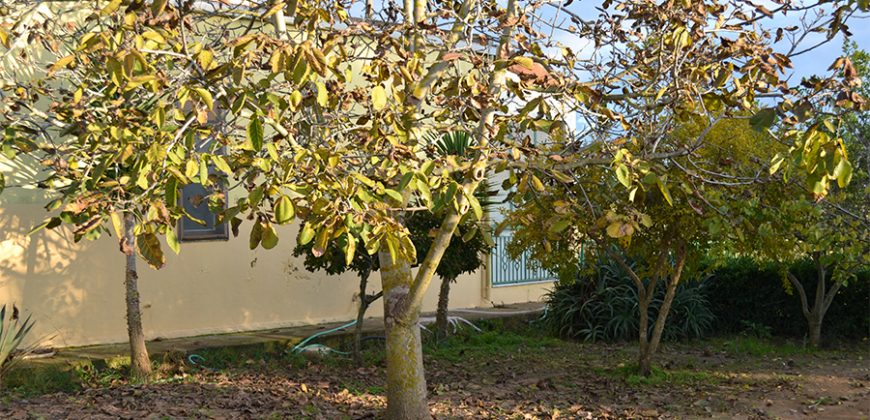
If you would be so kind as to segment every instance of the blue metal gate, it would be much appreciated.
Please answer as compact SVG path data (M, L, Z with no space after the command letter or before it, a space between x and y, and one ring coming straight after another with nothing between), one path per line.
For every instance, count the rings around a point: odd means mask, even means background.
M511 259L507 252L506 248L512 238L511 232L506 231L495 238L495 247L491 252L489 269L490 279L492 286L504 286L557 280L556 276L552 273L541 268L529 268L527 263L531 259L526 251L515 260Z

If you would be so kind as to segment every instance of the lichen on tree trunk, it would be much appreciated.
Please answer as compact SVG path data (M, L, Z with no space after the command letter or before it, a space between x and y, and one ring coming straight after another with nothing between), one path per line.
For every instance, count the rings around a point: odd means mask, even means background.
M414 420L430 418L426 392L426 383L422 355L422 344L419 325L419 308L409 308L405 306L413 280L409 263L398 258L395 264L388 252L379 252L380 268L383 286L384 318L386 341L387 385L387 405L386 418L393 420Z
M126 257L125 293L126 297L126 314L131 360L131 378L135 381L147 381L151 373L151 363L146 346L141 317L140 300L138 288L138 275L136 266L135 237L134 233L135 221L132 215L128 214L124 218L124 236L121 248Z
M441 287L440 287L437 310L436 317L436 330L439 337L446 337L450 331L448 331L449 325L448 319L449 303L449 296L451 284L451 279L442 279Z

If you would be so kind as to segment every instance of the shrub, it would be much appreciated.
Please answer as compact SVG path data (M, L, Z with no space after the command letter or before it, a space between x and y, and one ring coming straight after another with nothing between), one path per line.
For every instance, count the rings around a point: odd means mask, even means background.
M736 258L717 268L705 282L704 289L710 302L710 307L714 315L713 330L719 334L747 333L755 336L762 330L768 331L771 336L803 338L807 333L807 325L801 311L799 299L788 284L783 279L782 273L772 265L759 264L748 258ZM865 270L839 291L824 319L822 334L829 338L861 339L867 337L870 329L870 270ZM816 284L816 273L810 261L792 266L792 272L801 279L807 291L808 299L813 300Z
M574 282L561 282L545 297L549 308L543 320L554 333L562 337L577 338L589 341L614 341L635 339L638 334L639 312L637 291L631 280L618 265L611 263L599 264L594 275L579 276ZM663 335L664 340L676 340L702 337L712 325L713 317L701 282L683 282L677 290ZM665 285L660 283L649 309L651 319L655 319L665 293Z

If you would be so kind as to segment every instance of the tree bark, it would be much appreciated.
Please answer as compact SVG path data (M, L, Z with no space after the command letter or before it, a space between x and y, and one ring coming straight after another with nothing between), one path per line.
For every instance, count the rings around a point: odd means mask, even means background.
M136 265L135 242L135 236L134 231L135 221L131 213L124 216L124 236L123 241L127 244L122 244L122 250L126 255L126 274L125 278L126 314L131 360L131 378L135 381L147 381L151 373L151 363L145 343L145 339L142 326L139 294L137 281L138 277Z
M648 322L648 315L649 299L647 297L642 295L639 300L639 324L638 328L639 338L639 344L638 365L639 373L644 376L649 376L651 372L651 356L649 351ZM643 290L639 292L643 295Z
M815 310L813 314L808 320L809 338L810 347L815 348L819 348L821 344L821 334L822 320L823 314L819 314Z
M354 337L353 358L355 363L358 367L362 366L361 346L362 338L362 331L365 314L370 303L367 294L367 283L370 273L367 271L360 275L360 286L359 293L360 305L358 311L354 332Z
M419 307L406 307L413 280L409 262L398 258L394 264L389 252L379 252L380 268L383 286L384 318L386 341L387 385L387 403L386 418L392 420L415 420L432 418L428 408L426 383L422 355L422 344L419 325Z
M639 367L640 373L644 376L651 376L652 357L656 353L662 338L663 332L669 312L673 302L686 260L686 251L684 245L680 245L677 251L676 259L676 264L668 282L665 296L661 306L658 311L652 333L648 343L641 342L641 354L639 362ZM651 300L655 290L649 292L647 298ZM643 337L646 338L646 331L643 331Z
M827 269L821 259L820 253L813 253L813 260L817 270L817 281L815 294L812 307L809 306L807 293L799 279L792 272L787 272L787 277L797 291L800 299L802 311L807 322L808 328L809 343L812 348L819 348L821 345L821 331L825 315L842 284L835 281L830 289L826 289L827 273Z
M436 318L436 331L440 338L448 337L449 331L448 311L449 309L449 295L451 284L451 280L444 278L442 281L440 289L437 309Z

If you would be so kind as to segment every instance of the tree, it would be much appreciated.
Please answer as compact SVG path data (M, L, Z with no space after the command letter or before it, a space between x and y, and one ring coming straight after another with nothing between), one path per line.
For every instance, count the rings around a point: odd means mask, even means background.
M669 35L637 29L670 25L657 20L670 11L650 10L640 5L626 15L633 17L630 43L613 42L617 61L633 64L623 72L607 68L603 75L619 74L613 85L624 90L612 97L634 100L611 102L620 112L619 125L592 119L587 122L591 136L566 151L555 146L546 152L555 163L549 174L538 168L537 177L552 176L548 183L532 175L510 179L506 186L517 186L514 198L519 209L505 223L514 228L519 249L531 246L533 257L555 272L571 273L564 265L577 265L577 251L587 242L597 246L587 248L587 256L605 255L617 261L631 277L638 291L640 308L639 371L648 375L675 289L692 265L692 259L715 248L728 250L754 229L741 202L754 185L772 182L773 175L784 168L804 181L818 199L826 196L832 182L848 184L845 168L849 166L845 146L833 140L843 135L835 130L821 133L808 123L815 109L826 109L819 124L836 125L843 113L865 107L865 101L855 89L855 77L840 58L826 77L815 76L802 81L809 91L788 87L777 75L790 65L790 56L805 53L796 37L788 51L761 53L766 65L750 57L748 67L738 57L748 51L733 46L754 40L711 37L691 26L723 28L731 12L700 7L695 10L678 10L679 22L693 22ZM667 281L667 294L650 332L647 327L647 310L656 282ZM734 124L750 126L765 135L749 135L750 142L742 141L730 131ZM585 153L583 169L563 172L566 155ZM755 99L791 96L777 105L755 108ZM771 85L748 87L744 83L754 81L760 69ZM822 30L832 22L822 19L803 23ZM826 150L828 165L817 165L820 150ZM750 144L725 155L722 146L733 148ZM620 14L601 26L619 24ZM628 260L636 261L640 269L633 269ZM775 36L782 39L784 30L778 29ZM773 32L761 31L761 36L770 36ZM734 75L737 68L749 72ZM761 15L773 13L759 8ZM779 86L774 94L769 86ZM707 20L718 17L714 25Z
M744 251L751 256L776 263L780 266L783 274L800 299L802 312L807 321L810 346L820 347L823 321L829 307L841 288L857 278L857 273L870 265L870 170L868 163L868 134L870 128L866 110L870 107L863 98L870 90L860 82L870 77L867 54L848 42L844 45L844 55L831 67L841 72L858 94L858 111L844 115L841 125L809 118L806 123L807 146L812 147L812 138L841 136L851 159L816 159L812 156L802 157L812 165L832 167L837 181L830 194L821 196L814 190L807 190L805 186L819 181L811 174L807 177L813 182L806 182L802 174L791 180L784 176L782 184L767 186L756 191L751 209L747 213L757 227L751 248ZM791 269L797 262L811 260L816 271L815 290L811 295L807 286ZM848 95L839 95L828 100L823 111L828 112L837 106L837 102L854 98Z
M209 90L209 72L214 67L208 47L191 42L182 52L169 51L186 41L180 20L169 18L177 12L164 1L145 8L142 4L130 5L119 14L120 2L112 2L92 10L82 5L75 11L84 18L64 33L42 32L25 25L15 26L13 35L41 38L51 63L46 73L31 80L15 79L6 86L0 106L0 123L5 131L2 148L9 158L34 159L46 176L36 185L57 195L45 208L56 214L34 229L56 228L64 224L73 226L74 240L95 239L114 231L126 261L125 285L127 326L131 353L131 376L136 380L146 380L152 371L142 327L137 278L136 251L155 269L164 266L165 258L158 237L162 235L174 252L180 249L174 226L185 213L178 197L180 187L194 181L211 187L217 179L206 170L209 164L226 167L219 156L189 153L209 134L208 120L215 100ZM23 7L21 11L25 17L33 10Z
M382 291L372 295L368 294L368 281L371 274L379 269L379 260L362 249L356 250L349 265L342 250L347 245L339 241L329 245L323 254L315 255L312 250L314 244L310 242L304 245L298 245L294 248L293 255L297 257L304 256L304 266L309 271L324 270L327 274L338 275L348 271L354 271L359 276L359 292L358 297L360 302L354 327L354 344L353 353L354 361L358 366L362 364L362 344L363 324L367 310L371 304L378 300L383 295Z
M366 13L372 20L352 20L344 3L327 1L297 2L264 1L202 6L201 2L184 2L173 8L166 0L148 3L111 0L104 10L134 22L132 28L116 27L108 32L115 38L156 24L160 36L174 39L159 51L134 42L125 51L185 61L166 70L199 81L200 69L208 84L175 84L165 87L182 123L161 124L157 144L164 144L168 157L150 191L163 190L166 184L192 181L207 160L234 181L243 196L220 213L237 234L245 219L250 221L249 245L272 249L279 241L275 226L301 218L300 244L312 243L312 254L323 255L331 243L340 243L348 265L358 247L378 256L383 287L387 354L388 419L417 419L429 417L418 320L422 300L457 229L462 223L483 222L483 208L474 194L489 171L508 172L508 186L525 185L540 193L554 182L567 183L611 165L620 182L694 152L695 146L667 135L672 121L693 113L708 117L751 108L758 95L770 95L783 104L809 104L808 99L798 98L779 76L789 62L787 55L777 54L756 27L776 14L802 9L787 3L772 11L760 6L726 6L713 1L654 4L646 0L607 1L598 19L587 21L562 3L474 0L434 2L406 1L401 9L389 1ZM439 226L415 275L410 268L418 256L407 225L410 210L420 208L438 216ZM467 130L476 144L470 156L439 156L425 134ZM835 13L806 29L833 34L842 29L856 2L832 2ZM208 97L223 114L212 123L186 117L184 104L210 108ZM833 177L831 168L795 163L783 167L815 173L820 196ZM591 55L557 45L555 32L591 41ZM188 139L192 124L215 139L202 150L172 138ZM790 105L763 111L755 119L761 127L791 115ZM579 113L592 129L575 133L565 119L568 113ZM814 87L825 92L845 86L839 78L823 78ZM844 156L834 136L821 143L834 156ZM666 179L648 185L669 198ZM531 142L530 132L546 133L547 142ZM619 219L634 215L626 208L613 211ZM622 144L632 144L633 153L619 152ZM93 147L98 139L86 137L85 146ZM573 204L584 203L581 197L568 196Z
M829 133L841 133L851 159L830 164L839 176L832 193L821 200L816 199L797 182L793 181L779 188L769 188L759 192L754 215L759 226L756 249L764 251L754 254L763 259L779 263L785 277L800 299L802 312L807 321L809 341L812 347L820 347L824 317L833 300L843 286L857 279L856 273L870 264L870 192L868 158L868 122L865 112L855 112L845 116L841 125L817 123L809 127L808 132ZM860 80L870 77L867 53L847 42L844 46L844 56L834 67L852 76L853 84L864 98L870 91ZM811 260L816 271L815 290L811 295L806 284L789 268L801 260Z
M746 118L715 118L716 122L708 128L703 118L695 117L672 129L668 135L672 144L694 143L703 135L704 147L695 149L690 155L674 157L663 163L645 164L624 146L615 158L617 171L605 167L584 171L584 178L577 177L568 184L556 185L539 192L519 189L515 201L517 209L511 220L520 221L514 225L515 251L530 248L532 257L546 268L558 272L576 272L581 265L595 269L596 261L614 260L634 284L639 308L638 369L643 376L651 373L653 358L659 347L671 307L679 285L715 265L700 265L702 258L712 254L725 255L734 242L739 242L748 228L740 218L742 195L754 182L770 182L761 175L763 166L773 155L777 143L751 129ZM657 287L664 283L665 293L657 312L650 311ZM558 250L578 249L585 245L582 262L580 253L552 252ZM581 196L586 203L572 203L562 197ZM635 168L634 174L618 165Z
M491 240L488 226L471 223L462 227L458 233L465 232L461 241L451 241L441 261L436 270L436 274L442 279L436 317L436 331L445 337L448 329L448 310L450 283L455 282L460 275L478 270L483 264L484 254L491 249ZM340 238L338 242L330 244L322 255L316 256L313 252L313 243L295 246L294 256L304 256L306 269L313 271L324 269L328 274L337 275L349 270L357 273L360 278L360 302L354 336L354 357L357 363L361 363L362 325L367 307L382 296L382 291L374 295L367 295L368 279L371 273L379 269L379 261L364 250L358 248L350 265L346 265L345 256L342 251L346 245ZM431 234L438 226L439 219L430 212L420 209L409 215L406 224L411 235L412 242L420 256L425 255L432 244ZM436 146L439 156L465 157L470 150L470 137L465 132L451 132L440 136L430 136L429 141ZM474 192L484 211L488 210L491 204L489 187ZM419 261L415 261L413 265L419 265ZM483 234L476 234L479 229Z

